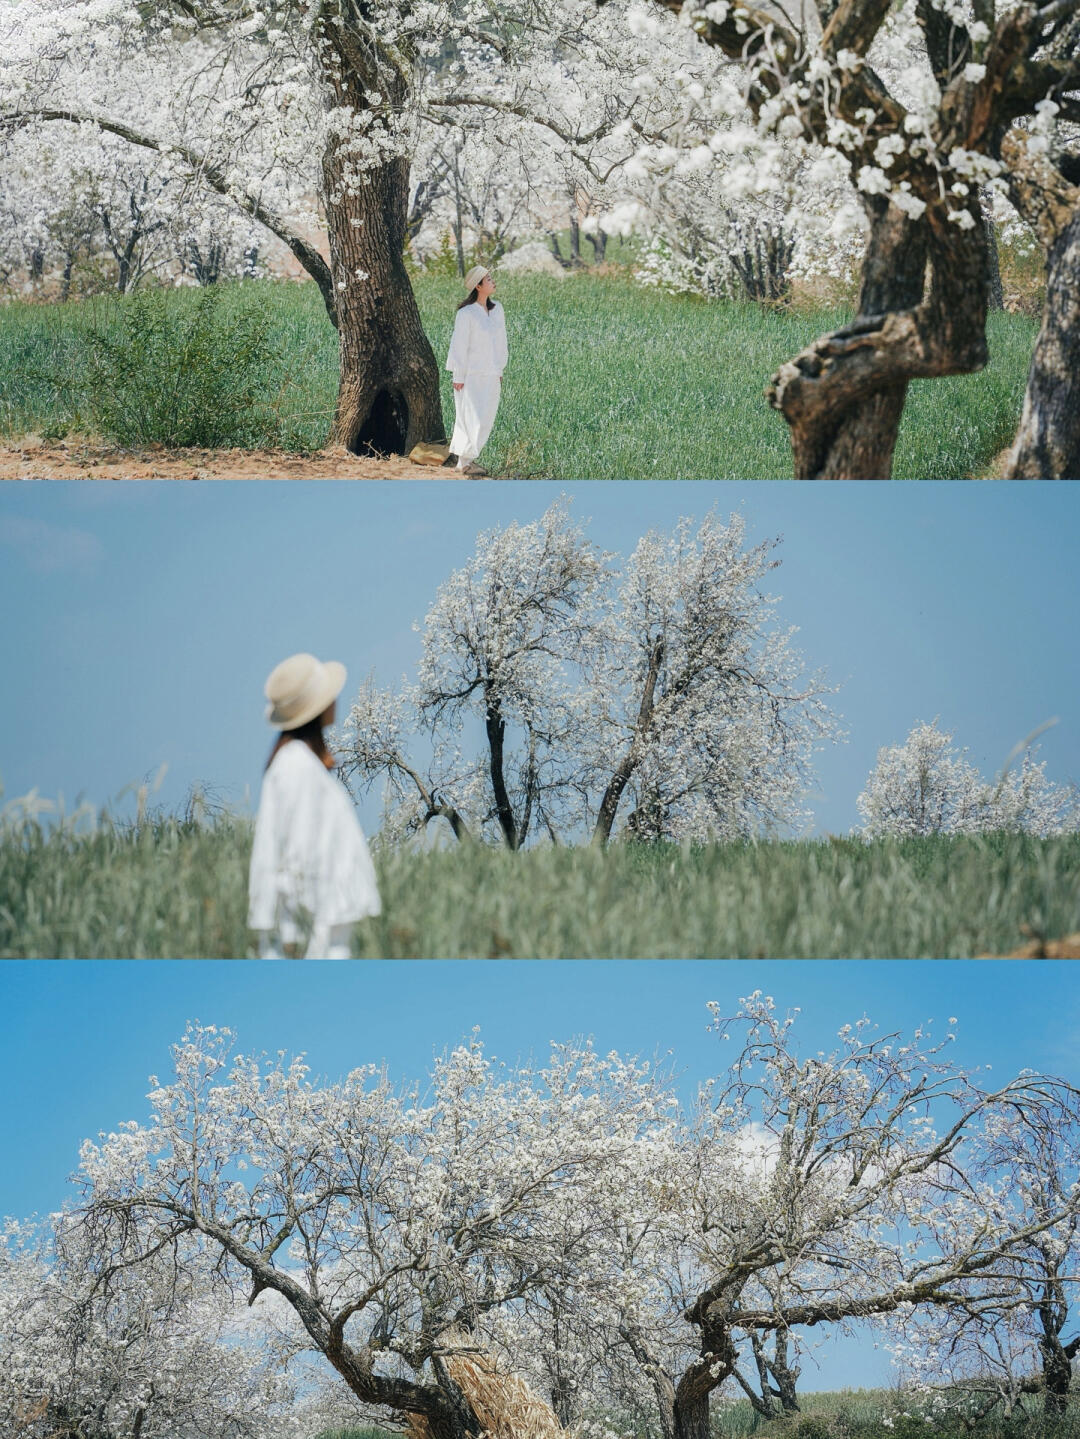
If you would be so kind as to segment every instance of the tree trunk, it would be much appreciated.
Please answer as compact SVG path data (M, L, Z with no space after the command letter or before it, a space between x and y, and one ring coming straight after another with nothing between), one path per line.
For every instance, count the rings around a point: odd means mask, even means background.
M570 244L570 262L573 269L581 266L580 239L580 224L576 214L572 211L569 218Z
M551 1407L562 1428L568 1429L577 1422L580 1417L575 1388L564 1376L557 1374L552 1378L551 1393Z
M890 479L897 433L910 378L971 372L986 364L986 268L984 236L977 222L966 231L933 212L914 222L878 197L868 204L871 222L858 315L853 323L817 340L775 375L767 393L771 404L782 412L790 427L796 479ZM927 257L931 261L929 286L926 282Z
M991 311L1004 312L1004 298L996 230L991 213L992 200L988 200L983 212L987 271L988 306Z
M646 791L640 804L627 816L626 827L626 834L637 842L655 844L663 838L666 809L661 802L655 787Z
M322 157L322 171L336 314L340 340L340 381L330 441L358 454L406 454L421 441L445 442L437 362L422 324L404 261L408 214L410 161L401 155L369 168L358 178L345 141L332 139ZM360 115L369 108L364 81L351 67L357 59L339 35L336 39L344 62L340 72L331 67L327 74L338 105ZM402 97L394 94L391 103L401 103Z
M675 1439L675 1414L676 1388L671 1376L656 1352L650 1349L640 1332L631 1324L620 1325L620 1335L651 1385L656 1399L658 1416L660 1424L661 1439Z
M463 239L463 215L461 195L461 183L458 158L455 154L454 167L455 220L452 226L459 279L463 280L466 273L465 257Z
M1048 256L1048 283L1042 323L1031 362L1021 421L1010 459L1007 479L1080 479L1080 209L1076 210L1070 223L1065 226Z
M791 1367L788 1362L788 1338L785 1332L778 1329L775 1336L773 1356L767 1362L784 1412L788 1414L801 1412L796 1393L796 1384L801 1371L799 1367Z
M505 723L497 699L489 698L486 708L485 725L489 748L489 768L497 816L507 846L512 852L518 848L521 839L505 782L504 761Z
M432 1367L445 1402L435 1414L429 1413L425 1416L431 1439L477 1439L481 1426L468 1399L451 1375L444 1359L436 1355L432 1361Z
M709 1393L695 1393L682 1399L677 1392L674 1410L674 1439L710 1439L709 1410Z
M1052 1341L1040 1341L1044 1383L1044 1412L1048 1419L1056 1420L1063 1417L1067 1411L1072 1374L1072 1366L1059 1340L1055 1335Z
M71 284L74 261L77 253L75 249L69 249L65 256L65 263L63 268L60 298L62 302L67 301L70 296Z
M687 1367L676 1387L674 1407L674 1439L710 1439L710 1397L736 1369L737 1356L730 1335L723 1322L711 1318L705 1313L691 1321L700 1327L700 1357ZM701 1307L699 1301L689 1313L693 1313Z
M648 669L644 681L638 716L633 735L625 753L613 772L601 800L591 842L601 846L606 844L610 836L618 806L626 786L638 763L637 743L640 736L646 731L652 715L655 701L655 689L665 651L664 639L658 636L651 644Z
M907 381L902 381L840 407L825 425L794 424L791 437L796 478L890 478L896 437L906 397ZM859 319L914 307L923 296L926 262L925 237L919 226L880 200L873 206L859 301Z
M1042 1370L1045 1417L1053 1423L1064 1417L1067 1409L1072 1375L1072 1359L1060 1336L1068 1316L1069 1308L1061 1278L1049 1278L1041 1293L1038 1312L1042 1332L1039 1343Z
M375 1374L371 1351L355 1350L343 1342L340 1332L329 1337L314 1335L317 1345L354 1394L364 1403L419 1418L428 1439L479 1439L481 1426L467 1398L449 1375L444 1360L437 1356L431 1360L436 1382L432 1385Z

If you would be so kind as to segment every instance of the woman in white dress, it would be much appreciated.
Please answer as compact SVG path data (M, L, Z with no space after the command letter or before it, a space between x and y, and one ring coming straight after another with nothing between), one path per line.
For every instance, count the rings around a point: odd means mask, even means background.
M268 722L280 733L270 755L262 785L250 867L248 925L258 933L260 958L294 957L307 939L305 958L349 958L353 923L381 912L374 865L349 795L331 773L334 763L322 730L334 723L336 700L345 683L346 669L336 661L322 663L310 654L297 654L274 668L265 685Z
M464 280L467 296L458 308L446 368L452 372L455 407L455 425L450 444L451 453L457 457L457 470L470 475L486 474L476 461L491 432L500 400L502 376L508 357L504 310L493 299L495 282L487 269L478 265L469 270Z

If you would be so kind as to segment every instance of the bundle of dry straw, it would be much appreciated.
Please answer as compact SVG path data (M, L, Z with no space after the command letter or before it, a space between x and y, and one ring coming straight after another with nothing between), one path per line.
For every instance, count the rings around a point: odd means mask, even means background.
M450 1376L459 1387L482 1425L485 1439L569 1439L550 1406L530 1389L526 1382L500 1366L493 1356L476 1348L473 1338L461 1331L447 1336L447 1344L472 1351L446 1355L445 1363ZM407 1439L431 1439L430 1426L422 1415L409 1415L406 1427Z

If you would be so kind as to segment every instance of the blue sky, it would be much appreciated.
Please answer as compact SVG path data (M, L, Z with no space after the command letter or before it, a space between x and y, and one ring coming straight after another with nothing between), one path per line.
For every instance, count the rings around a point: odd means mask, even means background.
M626 553L648 528L668 528L683 514L743 512L750 541L784 535L771 586L810 666L827 669L850 739L818 757L818 786L809 799L819 832L845 832L858 822L855 801L881 745L901 742L916 721L939 718L986 773L995 772L1016 743L1052 716L1061 720L1041 741L1051 778L1080 779L1080 669L1074 662L1079 589L1080 486L1047 484L525 483L185 483L180 482L10 484L0 489L0 600L6 620L0 645L5 700L0 717L0 779L7 799L30 792L100 805L169 765L158 800L173 807L198 783L237 806L254 799L271 736L262 719L264 676L286 654L303 649L342 660L351 672L346 700L369 669L387 683L412 670L420 643L411 623L422 618L439 584L468 558L479 529L536 517L564 490L599 546ZM378 825L374 799L360 813L369 831Z
M800 1007L798 1029L805 1049L831 1048L840 1025L867 1014L886 1031L931 1022L939 1034L957 1017L955 1059L968 1066L991 1065L987 1079L1004 1081L1025 1066L1077 1078L1075 1055L1080 1034L1080 968L1065 962L408 962L239 964L226 962L10 962L0 967L0 1086L9 1099L0 1110L0 1216L48 1213L74 1193L66 1178L77 1166L79 1141L127 1120L146 1118L147 1076L169 1074L168 1052L189 1019L233 1027L244 1050L306 1052L314 1072L334 1079L358 1064L385 1060L395 1078L422 1078L433 1053L458 1042L478 1025L489 1050L508 1060L545 1053L550 1041L591 1035L600 1049L647 1055L673 1053L685 1094L724 1065L727 1048L708 1029L707 1001L715 1000L730 1014L743 996L760 987L783 1008ZM888 1358L865 1339L826 1344L805 1367L804 1389L888 1383Z

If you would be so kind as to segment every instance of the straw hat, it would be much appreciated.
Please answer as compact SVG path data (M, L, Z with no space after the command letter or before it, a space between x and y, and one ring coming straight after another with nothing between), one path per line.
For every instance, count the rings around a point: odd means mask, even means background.
M270 702L266 711L267 720L273 728L284 731L296 728L320 716L340 694L346 679L346 668L337 661L320 662L311 654L301 653L292 656L277 665L267 679L264 692Z
M479 265L474 265L467 273L464 278L464 284L466 293L471 293L474 289L478 288L481 282L490 272L486 267Z

